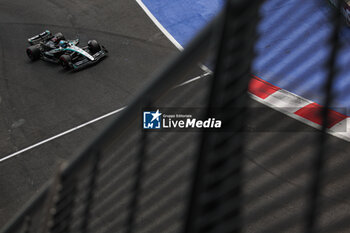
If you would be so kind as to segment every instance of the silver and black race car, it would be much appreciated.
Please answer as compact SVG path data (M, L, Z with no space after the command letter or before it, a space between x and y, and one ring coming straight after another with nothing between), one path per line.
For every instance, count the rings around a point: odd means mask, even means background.
M78 47L79 39L71 40L66 40L62 33L57 33L53 35L50 31L47 30L39 34L28 39L30 45L27 49L26 52L28 56L32 61L40 59L51 62L61 64L65 69L69 69L78 70L94 64L102 59L107 56L108 52L104 46L100 45L96 40L92 40L88 41L88 45L84 47Z

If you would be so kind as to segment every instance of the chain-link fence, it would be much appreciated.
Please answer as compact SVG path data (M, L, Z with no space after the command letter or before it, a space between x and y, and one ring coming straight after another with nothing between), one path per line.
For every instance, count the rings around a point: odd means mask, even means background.
M252 87L252 75L263 64L268 64L271 60L287 73L290 68L288 64L284 64L284 57L270 57L270 60L258 61L261 50L261 26L267 19L277 24L280 18L265 13L277 0L263 2L258 0L228 0L221 14L197 36L187 48L159 74L156 78L88 148L74 159L61 166L56 175L16 218L2 229L2 233L21 232L127 232L191 232L348 232L350 212L347 201L349 159L347 155L348 143L328 134L330 118L328 109L332 106L336 61L340 47L339 37L343 22L335 9L331 15L333 24L327 36L327 53L321 67L325 72L323 102L318 113L321 120L321 128L314 129L284 114L288 105L279 109L274 106L265 107L265 97L253 96L254 100L248 97L257 90ZM206 119L217 115L222 122L223 130L144 130L142 122L145 109L163 109L171 111L188 111ZM203 70L199 64L205 64L212 68L213 73ZM191 83L186 81L194 75L201 78ZM300 4L299 11L306 15L308 11ZM282 29L273 33L282 34L289 30ZM305 57L306 66L312 66L307 57ZM309 54L309 48L303 48Z

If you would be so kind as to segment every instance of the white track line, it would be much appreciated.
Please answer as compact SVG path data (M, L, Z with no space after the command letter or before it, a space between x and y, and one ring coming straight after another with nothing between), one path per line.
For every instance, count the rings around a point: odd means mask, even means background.
M143 0L136 0L136 1L140 6L153 22L162 32L179 50L183 50L183 48L180 44L161 24L156 18L149 10L144 4L142 1Z
M28 147L14 153L6 156L0 159L0 163L5 161L20 154L39 146L46 143L63 136L82 128L96 122L101 120L105 118L115 114L123 110L126 107L122 107L122 108L116 110L99 117L73 128L54 136L40 142Z
M71 129L54 136L28 147L6 156L0 159L0 163L5 161L18 155L35 148L46 143L51 141L68 134L84 127L101 120L105 118L115 114L123 110L125 107L121 108L106 114L102 116L87 122L80 125ZM182 51L184 49L183 48L176 40L160 23L144 4L141 0L136 0L136 1L148 16L153 22L162 32L178 49ZM213 72L210 69L203 65L199 65L206 73L203 74L178 85L177 87L183 86L190 83L205 77Z
M208 73L205 73L201 75L191 79L180 84L175 87L180 87L188 84L192 82L196 81L209 75L213 73L210 72L206 72Z
M73 132L84 127L94 123L110 116L114 115L119 112L125 109L127 106L123 107L116 110L94 119L84 123L80 125L68 130L49 138L27 147L16 152L8 155L0 159L0 163L19 155L32 149L61 137ZM210 74L211 73L205 73L182 83L175 87L185 86L183 85L185 85L200 79Z
M136 0L136 1L144 11L147 15L160 30L180 51L183 51L184 49L180 43L170 34L156 18L145 5L142 1L143 0ZM212 71L206 66L202 64L199 64L200 68L207 73L212 73Z

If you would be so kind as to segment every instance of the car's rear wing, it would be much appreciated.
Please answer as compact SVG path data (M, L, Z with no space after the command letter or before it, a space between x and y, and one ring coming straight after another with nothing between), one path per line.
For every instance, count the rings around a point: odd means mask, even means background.
M52 38L52 33L48 30L45 31L28 39L28 41L30 45L34 45L40 43L41 41L49 39L51 36Z

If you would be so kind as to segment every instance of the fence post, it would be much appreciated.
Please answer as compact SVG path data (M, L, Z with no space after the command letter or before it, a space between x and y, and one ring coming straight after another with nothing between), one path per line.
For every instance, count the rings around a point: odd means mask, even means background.
M321 190L322 192L323 172L324 168L327 158L326 159L327 139L327 134L329 118L328 114L332 103L333 97L332 95L333 85L336 73L336 61L339 48L339 36L341 25L341 7L333 13L333 22L334 20L332 35L331 33L329 42L331 45L331 49L326 66L328 72L327 77L324 88L325 92L325 98L323 106L324 106L321 111L322 117L322 121L321 132L319 135L319 145L316 150L315 157L313 163L313 176L311 182L311 186L309 200L309 205L306 211L306 223L305 232L310 233L318 232L317 229L317 219L319 212ZM338 4L340 7L339 1Z
M197 160L196 168L185 228L185 233L228 232L241 232L241 197L242 165L244 154L244 122L246 118L248 93L247 93L250 76L251 65L254 55L254 44L256 37L256 26L259 19L258 12L261 1L229 0L226 5L224 19L221 25L222 29L218 44L218 52L216 60L216 64L208 107L207 117L220 116L225 132L203 132L202 139Z

